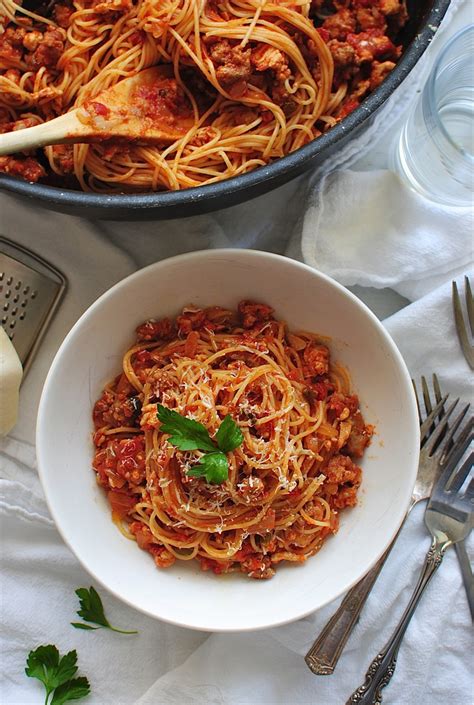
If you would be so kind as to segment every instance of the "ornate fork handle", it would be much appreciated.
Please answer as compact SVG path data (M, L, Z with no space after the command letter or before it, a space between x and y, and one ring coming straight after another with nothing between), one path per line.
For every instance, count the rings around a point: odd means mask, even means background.
M440 565L444 556L445 551L452 542L443 537L434 539L427 555L416 587L405 611L391 638L385 647L374 659L368 669L365 681L351 696L347 701L345 705L382 705L382 689L390 682L396 667L398 651L406 630L423 593L431 578Z
M337 610L327 623L305 656L305 662L313 673L317 675L329 675L333 673L340 656L355 625L358 620L363 608L388 556L392 550L405 521L406 517L389 547L375 565L348 593ZM408 511L410 511L414 503L412 502Z
M375 565L347 594L338 609L330 619L306 655L305 660L311 671L317 675L329 675L333 673L335 667L374 584L392 547L392 545Z

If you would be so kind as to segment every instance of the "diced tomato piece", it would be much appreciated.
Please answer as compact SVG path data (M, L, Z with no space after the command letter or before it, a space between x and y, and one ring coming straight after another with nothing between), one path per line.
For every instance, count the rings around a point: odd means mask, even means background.
M184 354L190 358L194 358L196 354L200 337L199 333L193 330L188 333L184 347Z
M318 27L317 30L324 42L326 43L328 42L330 38L330 34L328 30L327 30L322 27Z
M126 493L116 490L110 490L107 494L112 510L113 516L121 519L125 517L135 505L137 502L137 498Z

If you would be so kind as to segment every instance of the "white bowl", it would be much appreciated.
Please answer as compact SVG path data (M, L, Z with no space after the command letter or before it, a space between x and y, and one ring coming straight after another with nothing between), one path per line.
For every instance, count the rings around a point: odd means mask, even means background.
M161 261L131 275L104 294L80 318L62 344L51 367L42 393L37 426L38 467L49 506L61 535L91 576L123 601L152 616L190 628L218 631L240 631L264 628L295 620L329 603L359 580L383 553L400 526L407 509L417 471L419 436L416 405L408 371L395 345L375 316L355 296L326 276L296 261L269 253L247 250L214 250L187 254ZM165 570L157 569L147 553L122 536L113 523L104 492L97 486L92 468L91 410L105 383L119 372L122 354L134 340L134 328L146 318L177 314L185 304L234 306L244 297L273 305L278 318L284 318L292 329L303 329L331 336L333 356L347 366L367 421L376 425L376 434L363 459L363 479L358 506L342 513L339 533L327 540L321 551L301 566L281 566L270 581L256 581L240 575L216 576L186 562Z

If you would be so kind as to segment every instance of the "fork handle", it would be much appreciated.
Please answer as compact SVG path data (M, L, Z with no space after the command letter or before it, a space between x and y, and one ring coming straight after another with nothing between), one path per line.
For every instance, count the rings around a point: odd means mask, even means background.
M466 592L469 607L471 614L471 618L474 624L474 578L469 558L464 541L460 541L455 544L456 551L461 569L462 577Z
M400 528L388 548L372 569L354 586L350 589L337 610L327 623L305 656L305 662L313 673L317 675L329 675L333 673L343 650L358 620L369 595L398 537L406 519L406 516ZM413 501L409 508L408 513L414 505Z
M396 667L398 651L406 630L425 589L433 575L440 565L447 547L452 543L443 536L444 540L436 537L433 541L427 555L417 584L410 600L391 638L381 652L374 658L367 671L365 681L351 696L347 701L345 705L382 705L382 690L390 682Z
M338 609L329 620L305 656L305 662L313 673L317 675L329 675L333 673L342 652L354 627L358 620L369 595L391 550L392 544L375 565L354 587L349 590Z

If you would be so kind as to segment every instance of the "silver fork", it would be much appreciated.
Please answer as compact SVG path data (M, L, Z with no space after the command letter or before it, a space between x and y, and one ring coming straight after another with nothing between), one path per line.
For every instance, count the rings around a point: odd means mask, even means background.
M465 541L460 541L455 544L455 548L460 566L462 576L472 620L474 624L474 578L469 557L466 548ZM430 396L428 386L424 377L422 377L422 386L423 396L426 413L432 413L433 405ZM441 390L437 376L433 373L433 388L435 400L435 404L438 404L442 398ZM420 403L415 385L414 386L417 401L420 423L422 422L422 416ZM439 413L439 419L444 415L444 408Z
M463 314L462 307L457 285L454 280L452 283L452 296L454 315L457 332L462 351L466 360L471 368L474 369L474 346L470 343L466 325ZM465 284L465 301L471 336L474 336L474 301L469 279L466 275L464 278Z
M466 538L472 529L474 504L474 480L472 478L464 495L461 490L473 466L474 458L473 451L453 476L453 471L473 441L472 418L463 430L444 464L444 456L453 439L454 431L450 430L434 454L429 457L445 468L434 488L425 513L425 523L432 536L432 543L427 555L416 587L404 613L390 640L369 666L364 684L355 691L345 705L382 705L382 689L390 682L396 667L397 656L404 634L427 585L435 572L439 568L448 547ZM430 442L425 447L428 454L436 445L436 436L444 424L440 423ZM459 425L456 418L455 426Z
M388 556L398 537L398 532L392 543L376 564L347 594L338 609L327 623L305 656L306 663L312 672L318 675L328 675L333 673L341 654ZM449 396L441 397L437 376L433 374L433 385L438 403L432 409L427 383L425 377L421 377L421 383L427 417L420 427L421 444L430 437L438 417L443 414L444 406ZM422 463L421 458L415 484L407 515L417 503L428 498L439 473L439 469L436 464ZM450 415L459 401L458 398L448 409ZM415 384L414 385L421 420L422 416ZM467 411L469 404L463 409L461 420Z

